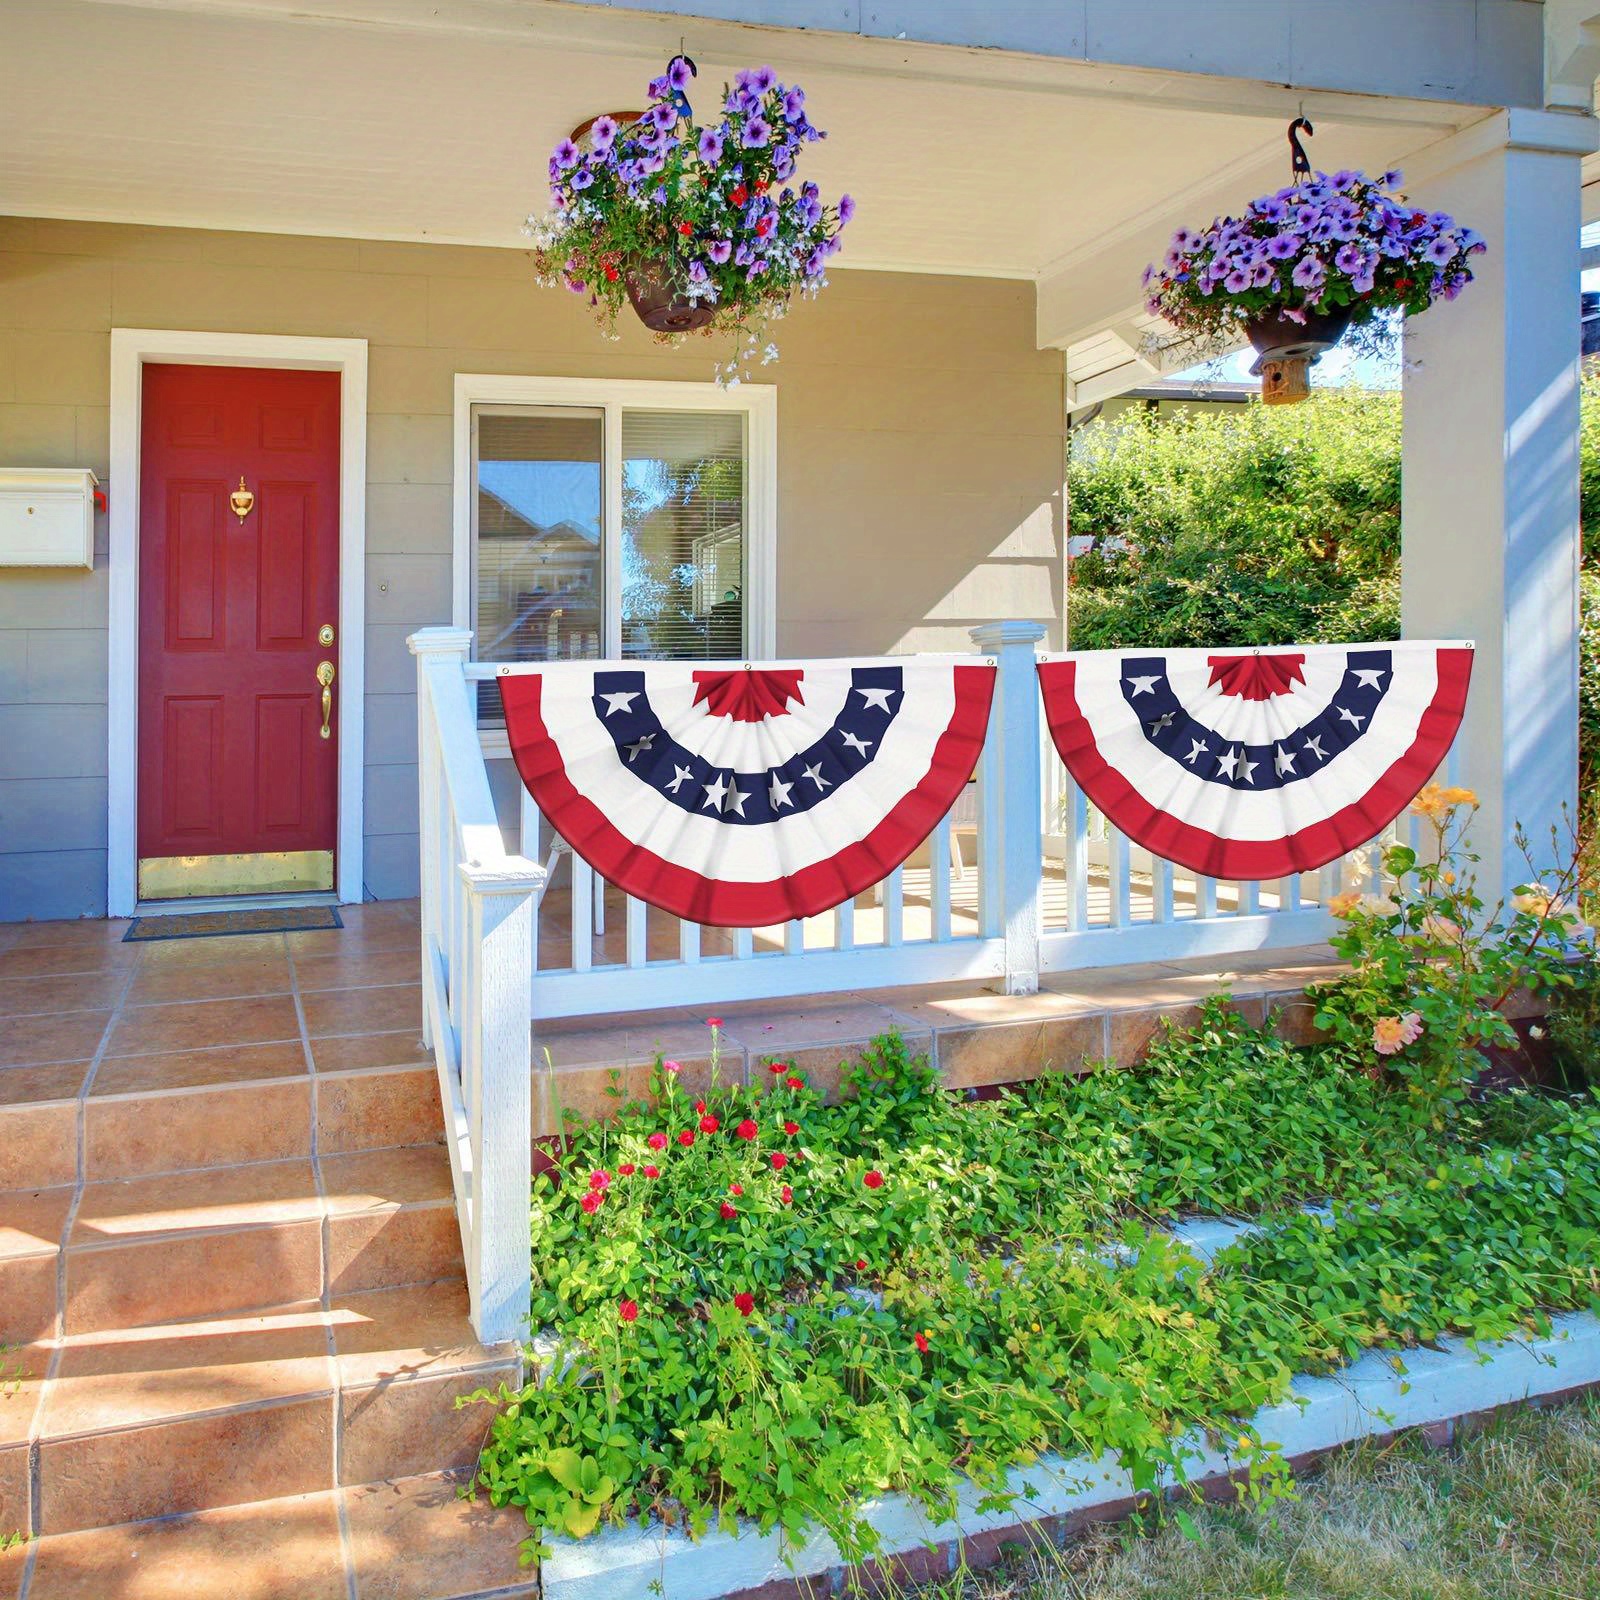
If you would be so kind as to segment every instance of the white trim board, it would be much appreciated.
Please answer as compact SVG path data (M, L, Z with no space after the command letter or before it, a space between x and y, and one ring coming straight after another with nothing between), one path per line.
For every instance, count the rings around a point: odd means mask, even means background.
M777 486L777 388L752 382L725 389L712 382L549 377L533 375L457 373L454 382L452 520L452 622L455 627L474 630L472 576L473 451L472 409L476 404L591 408L605 413L604 521L620 527L620 431L622 410L696 410L741 413L746 417L747 495L745 545L748 564L745 576L747 651L752 658L767 659L776 652ZM620 603L619 563L605 562L607 601Z
M109 916L137 915L138 619L142 369L146 363L276 367L337 371L340 375L340 692L336 890L339 902L360 901L364 874L364 658L367 341L356 339L116 328L111 333L109 535L108 821L107 898Z

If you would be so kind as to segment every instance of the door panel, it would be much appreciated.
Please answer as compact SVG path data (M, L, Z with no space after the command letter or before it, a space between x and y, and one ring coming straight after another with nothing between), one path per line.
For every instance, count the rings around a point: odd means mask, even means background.
M296 888L332 888L337 819L337 680L329 737L324 738L318 663L339 663L340 643L319 645L318 628L338 624L339 500L339 378L336 373L153 364L144 368L140 502L139 732L139 890L144 898Z

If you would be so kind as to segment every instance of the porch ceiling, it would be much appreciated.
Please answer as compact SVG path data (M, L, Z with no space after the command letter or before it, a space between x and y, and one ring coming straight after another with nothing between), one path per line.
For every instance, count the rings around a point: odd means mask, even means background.
M1316 152L1328 165L1395 163L1483 114L1470 106L1302 92L1284 86L788 29L764 29L505 0L80 0L5 0L0 18L0 212L219 228L519 246L522 217L543 205L546 152L561 134L594 111L636 103L641 85L682 42L701 65L701 104L736 66L766 60L803 81L830 140L812 151L808 169L828 190L850 189L861 203L844 262L852 266L1023 277L1072 286L1069 307L1039 340L1066 345L1128 302L1127 257L1160 240L1175 217L1238 201L1286 174L1282 121L1301 107L1317 122Z

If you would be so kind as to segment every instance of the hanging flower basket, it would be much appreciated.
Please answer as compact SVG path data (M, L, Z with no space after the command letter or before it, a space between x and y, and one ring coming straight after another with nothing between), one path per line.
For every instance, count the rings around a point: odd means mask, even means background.
M557 144L550 161L552 214L527 223L540 280L586 295L608 333L628 303L647 327L668 340L696 330L737 333L744 343L729 370L736 371L760 344L767 319L782 315L795 295L814 295L826 282L826 266L855 207L848 194L826 206L815 183L792 181L802 148L826 136L808 118L803 89L780 84L771 68L740 72L725 91L719 120L697 125L686 92L696 69L681 55L649 86L650 106L642 113L602 114Z
M1263 398L1270 404L1304 399L1309 391L1309 366L1353 328L1365 328L1386 312L1415 315L1441 299L1453 299L1472 278L1469 258L1486 248L1481 237L1446 214L1415 209L1397 192L1402 174L1391 170L1376 180L1346 169L1330 175L1306 171L1299 181L1250 203L1241 217L1221 217L1202 230L1178 229L1161 264L1145 268L1148 310L1163 317L1199 355L1248 339L1260 357L1252 370L1263 378Z

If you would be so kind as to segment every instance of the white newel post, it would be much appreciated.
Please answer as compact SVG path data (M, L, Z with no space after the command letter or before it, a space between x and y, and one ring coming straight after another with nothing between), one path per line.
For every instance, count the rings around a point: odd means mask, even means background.
M1475 279L1455 302L1438 304L1406 326L1403 390L1403 631L1408 637L1471 638L1478 646L1466 719L1458 743L1458 780L1476 789L1483 807L1474 831L1482 890L1490 901L1528 875L1513 835L1520 822L1546 866L1551 828L1577 800L1577 579L1579 555L1580 160L1596 146L1595 118L1578 114L1514 110L1500 113L1426 153L1427 170L1410 173L1409 195L1419 206L1444 210L1483 233L1490 248L1474 259Z
M533 921L540 871L517 857L500 866L463 862L458 869L467 900L467 930L473 979L464 998L461 1044L462 1075L474 1157L469 1279L473 1294L472 1321L485 1342L515 1339L525 1334L530 1300L531 1070L531 1016Z
M1029 995L1038 991L1043 853L1041 810L1040 702L1035 651L1047 635L1044 626L1026 620L986 623L970 631L978 650L995 658L999 670L984 757L982 882L984 932L999 929L1005 945L1004 993ZM997 806L998 818L992 820L991 808Z

